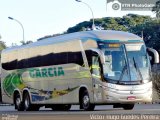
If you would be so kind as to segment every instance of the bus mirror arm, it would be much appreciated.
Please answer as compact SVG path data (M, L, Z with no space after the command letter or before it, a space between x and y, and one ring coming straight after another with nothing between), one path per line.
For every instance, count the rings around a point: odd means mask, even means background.
M150 60L153 59L153 62L154 64L159 63L159 55L158 52L154 49L153 48L147 48L147 52L151 52L153 55L152 58L150 58ZM151 56L150 57L151 57Z

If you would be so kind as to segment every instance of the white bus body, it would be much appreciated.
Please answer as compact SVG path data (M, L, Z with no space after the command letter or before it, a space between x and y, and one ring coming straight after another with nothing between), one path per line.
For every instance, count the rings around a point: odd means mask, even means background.
M112 104L116 107L122 107L125 109L131 109L134 107L134 103L141 102L152 102L152 82L150 79L150 64L143 39L133 34L119 31L109 31L103 30L101 31L88 31L69 34L49 38L33 43L3 50L1 55L2 69L1 79L2 97L2 101L5 103L15 104L15 109L22 110L38 110L42 106L50 107L55 110L69 110L72 104L80 104L80 108L87 110L93 110L96 104Z

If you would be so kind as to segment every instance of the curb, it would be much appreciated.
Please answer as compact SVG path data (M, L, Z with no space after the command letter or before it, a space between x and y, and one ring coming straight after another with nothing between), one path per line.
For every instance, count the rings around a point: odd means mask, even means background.
M12 106L12 104L0 104L0 106Z
M153 102L149 103L143 102L139 102L136 104L160 104L160 102Z

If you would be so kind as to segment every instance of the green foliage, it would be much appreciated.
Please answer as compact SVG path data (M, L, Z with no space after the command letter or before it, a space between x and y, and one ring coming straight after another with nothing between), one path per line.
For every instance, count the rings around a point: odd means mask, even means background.
M136 34L141 37L143 37L145 42L147 46L154 48L157 50L160 50L160 19L154 19L149 16L145 16L133 14L128 14L122 17L114 17L116 18L111 17L107 17L95 19L95 25L105 30L112 30L125 31L130 32ZM78 24L72 27L68 28L68 29L65 33L59 34L55 34L46 36L39 39L37 41L42 40L45 38L53 37L56 36L68 33L72 33L75 32L91 30L92 26L92 19L89 21L85 21Z
M73 27L70 27L67 31L67 33L71 33L80 31L84 31L90 28L91 28L92 24L92 21L83 21L85 22L80 23Z
M156 14L156 17L159 18L160 18L160 0L159 0L155 3L157 4L153 7L152 12L153 10Z
M0 59L1 57L1 51L6 48L6 46L4 42L2 41L0 41Z
M0 53L4 48L5 50L6 46L4 42L2 41L0 41Z
M131 32L132 32L140 36L142 36L143 33L143 37L145 42L147 46L152 47L157 50L159 50L160 48L160 20L153 20L151 21L145 22L144 24L140 24L131 28Z
M128 15L121 17L123 18L118 17L112 18L114 17L108 17L95 19L95 25L100 27L104 29L105 30L111 30L126 31L139 35L139 36L144 38L144 40L147 45L147 46L157 49L155 50L159 50L160 46L160 20L151 18L150 16L145 16L133 14L128 14ZM67 33L71 33L81 31L91 30L92 22L92 20L88 21L82 22L74 26L75 27L70 27L67 31Z
M28 40L30 41L23 41L23 40L19 42L23 45L24 45L32 43L32 41Z
M58 34L48 35L45 36L38 39L36 40L38 41L48 38L58 36L64 34L66 33L64 33L60 34L59 32Z
M153 86L156 91L157 91L159 98L160 100L160 73L156 73L156 75L154 72L152 80L153 82Z
M128 14L128 15L121 17L123 18L117 17L113 18L111 17L107 17L103 18L95 19L95 25L101 27L106 30L115 30L126 31L130 31L130 28L137 25L142 24L147 20L148 21L149 21L152 19L148 16L144 16L132 14ZM79 31L90 30L92 25L92 20L88 21L87 21L80 23L73 27L70 27L67 31L67 33L77 32Z

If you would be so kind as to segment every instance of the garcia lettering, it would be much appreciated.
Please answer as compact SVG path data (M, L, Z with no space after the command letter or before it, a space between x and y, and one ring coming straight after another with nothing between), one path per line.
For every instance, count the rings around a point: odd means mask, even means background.
M64 71L62 67L57 67L59 68L42 68L44 69L34 68L29 70L29 74L31 78L38 78L53 77L60 76L64 76Z

